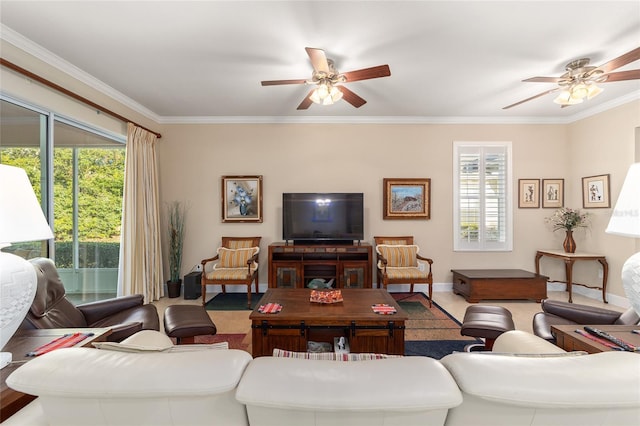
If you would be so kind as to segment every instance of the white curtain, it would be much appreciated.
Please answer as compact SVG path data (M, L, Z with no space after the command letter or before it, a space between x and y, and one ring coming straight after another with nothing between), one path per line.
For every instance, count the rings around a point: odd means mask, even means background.
M156 150L157 136L129 122L127 136L122 221L118 283L118 295L143 294L145 304L157 300L164 295L160 226L160 212L159 207Z

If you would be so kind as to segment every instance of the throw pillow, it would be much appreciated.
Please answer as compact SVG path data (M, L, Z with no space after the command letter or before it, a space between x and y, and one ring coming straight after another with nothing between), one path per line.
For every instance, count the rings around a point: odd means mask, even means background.
M247 267L247 261L259 251L259 247L255 247L238 249L231 249L220 247L217 251L220 261L217 266L220 268L232 268Z
M386 259L387 259L387 267L414 267L418 266L417 261L417 254L419 251L419 247L415 245L376 245L376 251Z
M373 360L402 357L399 355L393 355L369 353L364 353L342 354L327 352L321 353L299 352L289 351L276 348L273 351L273 357L279 357L303 359L338 361L358 361Z

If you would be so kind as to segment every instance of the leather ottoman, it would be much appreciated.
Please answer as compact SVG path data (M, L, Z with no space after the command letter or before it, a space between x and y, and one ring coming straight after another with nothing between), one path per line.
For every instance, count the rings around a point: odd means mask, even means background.
M476 337L485 339L484 350L491 350L494 342L498 336L507 331L514 330L515 326L513 321L511 312L505 308L497 306L477 305L473 305L466 309L461 328L461 335ZM467 350L474 350L470 346Z
M164 325L165 333L170 337L177 338L177 344L194 343L195 336L202 335L215 335L217 330L215 325L207 313L204 307L196 305L172 305L167 307L164 313Z

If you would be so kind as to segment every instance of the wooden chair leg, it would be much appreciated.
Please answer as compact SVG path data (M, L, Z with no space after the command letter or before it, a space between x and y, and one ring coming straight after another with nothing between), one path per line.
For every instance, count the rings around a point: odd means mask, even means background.
M413 293L414 289L414 284L412 281L410 284L410 293Z
M428 284L429 302L429 306L431 309L432 305L432 300L433 288L433 284L431 283Z
M251 288L251 284L249 284L247 294L248 303L248 308L251 308L251 294L252 296Z
M206 304L206 284L202 284L201 286L202 300L202 306L205 306Z
M226 294L226 285L222 284L221 285L222 293L225 294Z

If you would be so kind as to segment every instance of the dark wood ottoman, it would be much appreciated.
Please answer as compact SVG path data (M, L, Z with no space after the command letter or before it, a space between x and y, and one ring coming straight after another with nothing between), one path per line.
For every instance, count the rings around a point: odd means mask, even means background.
M194 343L195 336L202 335L215 335L217 330L215 325L207 313L204 307L197 305L172 305L167 307L164 313L164 325L165 333L170 337L177 338L177 344Z
M485 339L484 350L491 350L494 342L497 337L503 333L515 329L515 325L513 321L511 312L505 308L497 306L478 305L470 306L466 309L461 328L462 335ZM476 348L472 347L464 348L470 351Z
M538 302L547 297L547 285L548 277L538 274L519 269L476 269L462 270L454 269L453 274L453 293L462 295L469 303L476 303L482 300L534 300Z

